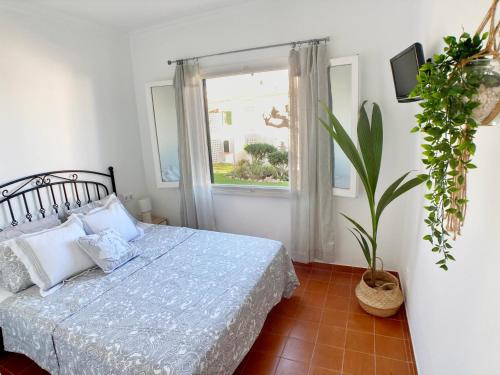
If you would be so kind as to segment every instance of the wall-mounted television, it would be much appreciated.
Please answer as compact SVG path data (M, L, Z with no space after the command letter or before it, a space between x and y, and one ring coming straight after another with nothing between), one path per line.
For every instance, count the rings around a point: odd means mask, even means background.
M410 102L419 100L419 98L410 98L408 97L411 92L417 85L417 77L420 66L424 64L424 56L422 46L420 43L415 43L395 56L390 60L396 93L396 95L398 102Z

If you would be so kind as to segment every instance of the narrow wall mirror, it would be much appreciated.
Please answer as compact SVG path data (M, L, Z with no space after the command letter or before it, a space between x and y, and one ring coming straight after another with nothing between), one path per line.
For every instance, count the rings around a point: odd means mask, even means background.
M178 142L177 119L175 97L175 93L173 81L160 81L146 84L146 96L150 127L150 131L154 162L155 173L158 187L177 187L180 176L178 153Z
M358 56L348 56L350 57L335 58L330 60L329 74L330 96L330 106L334 114L350 136L356 139L356 132L359 104L358 79ZM357 180L355 171L348 159L335 142L333 142L333 170L332 183L335 196L355 197L357 190Z

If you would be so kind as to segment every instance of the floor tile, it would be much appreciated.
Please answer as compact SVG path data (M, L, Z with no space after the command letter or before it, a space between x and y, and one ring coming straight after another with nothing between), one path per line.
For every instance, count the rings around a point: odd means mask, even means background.
M279 357L275 357L271 355L265 353L255 352L251 352L248 357L245 366L243 370L243 375L274 375L276 369L279 361Z
M383 357L376 356L376 375L411 375L410 369L410 365L409 363L391 359Z
M341 375L341 372L327 369L319 367L312 367L310 370L310 371L309 375Z
M314 348L314 343L307 341L297 339L291 337L287 341L284 349L282 355L283 358L308 363L310 362Z
M397 320L377 318L375 321L375 333L381 335L399 338L403 340L404 336L402 322Z
M298 273L297 276L299 280L300 284L300 286L304 286L304 284L308 282L310 278L309 277L309 273Z
M417 370L416 364L414 362L409 364L410 372L411 375L417 375L418 371Z
M338 310L328 309L324 309L321 321L322 324L337 326L339 327L346 328L348 320L348 316L349 316L348 312Z
M351 285L352 278L352 274L351 273L339 272L333 272L332 276L332 280L334 283L347 285Z
M24 355L11 353L13 354L6 360L5 365L6 369L13 374L20 374L34 365L34 362ZM39 367L35 365L35 368Z
M297 277L298 276L309 277L311 272L311 269L307 268L296 267L295 269Z
M301 296L302 304L309 307L322 308L325 306L325 302L328 296L324 293L312 292L308 292Z
M253 351L262 352L268 354L272 356L280 356L287 340L286 336L279 335L267 333L261 333L252 348Z
M332 268L334 272L352 273L353 271L353 267L344 265L333 265Z
M284 336L287 336L297 320L284 316L275 314L274 316L270 314L263 327L262 332L268 333L272 333Z
M313 262L311 264L311 268L314 269L321 269L332 270L334 265L325 263Z
M300 280L300 285L294 290L293 295L294 296L300 296L304 294L306 290L306 289L309 279L305 279L307 280Z
M301 320L313 322L320 322L322 317L323 309L319 308L310 307L302 306L296 311L295 316L296 319Z
M317 337L319 328L319 323L304 321L299 321L297 320L292 328L289 333L289 336L298 339L314 343Z
M240 363L239 365L233 374L234 375L243 375L243 371L247 360L247 357L245 357Z
M294 318L296 315L298 308L297 306L288 306L284 304L283 305L283 301L273 308L270 314L277 315L290 318Z
M306 288L306 292L310 292L327 293L329 284L328 282L324 282L315 280L309 280Z
M33 365L20 373L18 374L21 375L45 375L48 373L35 364L33 364Z
M405 347L405 343L403 340L395 338L385 336L375 335L375 354L393 359L404 361L408 360L406 353Z
M366 314L350 314L348 320L347 328L350 330L359 331L367 333L374 333L374 321L372 317Z
M406 315L405 311L404 306L402 306L395 315L391 316L390 319L402 320L402 321L406 320Z
M346 350L350 350L362 352L364 353L373 354L375 350L375 338L373 334L354 331L348 330L347 333L345 346Z
M346 350L344 357L343 370L343 374L348 375L375 375L375 355Z
M326 308L340 310L345 311L349 311L350 302L350 298L348 297L341 296L335 295L328 295L326 299L325 306Z
M311 280L314 280L329 283L332 273L330 270L320 269L314 269L314 268L310 271L309 276Z
M339 348L321 344L317 344L314 350L312 361L312 367L319 367L331 370L340 371L342 370L342 366L343 360L344 350Z
M317 343L341 348L345 348L346 333L346 329L343 327L339 327L321 324L319 330L317 339Z
M4 366L0 366L0 374L5 375L18 375L14 373L9 371L8 369L3 367Z
M299 362L290 360L285 358L281 358L276 371L276 375L303 375L307 374L309 367L308 363Z
M48 375L48 373L35 364L32 360L25 356L20 354L7 352L0 353L0 374L5 375Z
M352 267L352 271L353 275L358 277L361 278L361 276L365 273L367 269L366 268L356 267Z
M350 299L349 307L349 311L352 313L361 314L367 314L360 305L356 297L355 296Z
M346 287L346 285L342 284L330 283L329 289L328 291L328 295L336 295L346 297L350 297L351 293L350 288Z
M414 363L415 361L412 344L411 341L411 337L409 340L405 340L405 346L407 358L408 361Z

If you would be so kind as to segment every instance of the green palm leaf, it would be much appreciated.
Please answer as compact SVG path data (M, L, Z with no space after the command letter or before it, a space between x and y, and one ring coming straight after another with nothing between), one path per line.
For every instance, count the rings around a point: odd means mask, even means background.
M358 231L364 235L373 243L373 239L362 226L353 219L342 213L339 213L348 220L355 226Z
M377 103L373 103L372 117L371 126L371 132L373 140L374 170L375 168L374 177L375 185L377 184L380 171L381 167L382 154L383 146L383 124L381 112L380 108Z
M362 250L366 260L369 266L371 263L371 256L369 248L367 243L363 236L360 233L360 239L353 230L349 229L350 233L351 232L358 242Z
M371 192L371 188L365 167L361 157L355 145L338 120L331 111L330 109L323 104L325 110L329 118L329 124L319 118L320 121L327 130L331 136L337 143L356 170L366 190Z
M377 206L376 215L377 219L379 218L381 214L385 207L389 204L392 199L391 198L394 192L401 183L408 175L411 172L407 172L390 185L383 194L380 199Z
M373 106L371 126L364 106L366 102L363 103L360 109L357 129L358 139L360 147L373 195L376 190L380 170L382 151L383 136L382 119L380 109L376 103Z
M368 179L371 187L371 190L374 194L376 187L375 172L379 173L375 169L375 159L373 151L372 137L369 120L364 106L366 102L363 102L359 112L359 118L357 128L358 141L366 170Z
M400 178L393 183L387 190L381 198L378 204L376 214L377 221L378 221L385 207L391 202L407 191L421 184L427 179L427 175L420 175L408 181L399 187L399 185L409 173L409 172ZM394 186L395 184L395 188L384 197L389 189Z

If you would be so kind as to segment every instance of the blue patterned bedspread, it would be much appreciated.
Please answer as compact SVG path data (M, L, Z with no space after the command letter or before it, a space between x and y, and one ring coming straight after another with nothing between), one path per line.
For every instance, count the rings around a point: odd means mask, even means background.
M57 293L41 298L35 286L0 303L0 323L3 333L5 350L26 354L45 369L54 374L166 374L171 375L200 374L215 375L232 374L257 337L269 311L284 297L289 297L298 283L290 258L280 242L260 238L166 226L151 226L136 244L142 249L141 255L109 275L97 268L68 281Z

